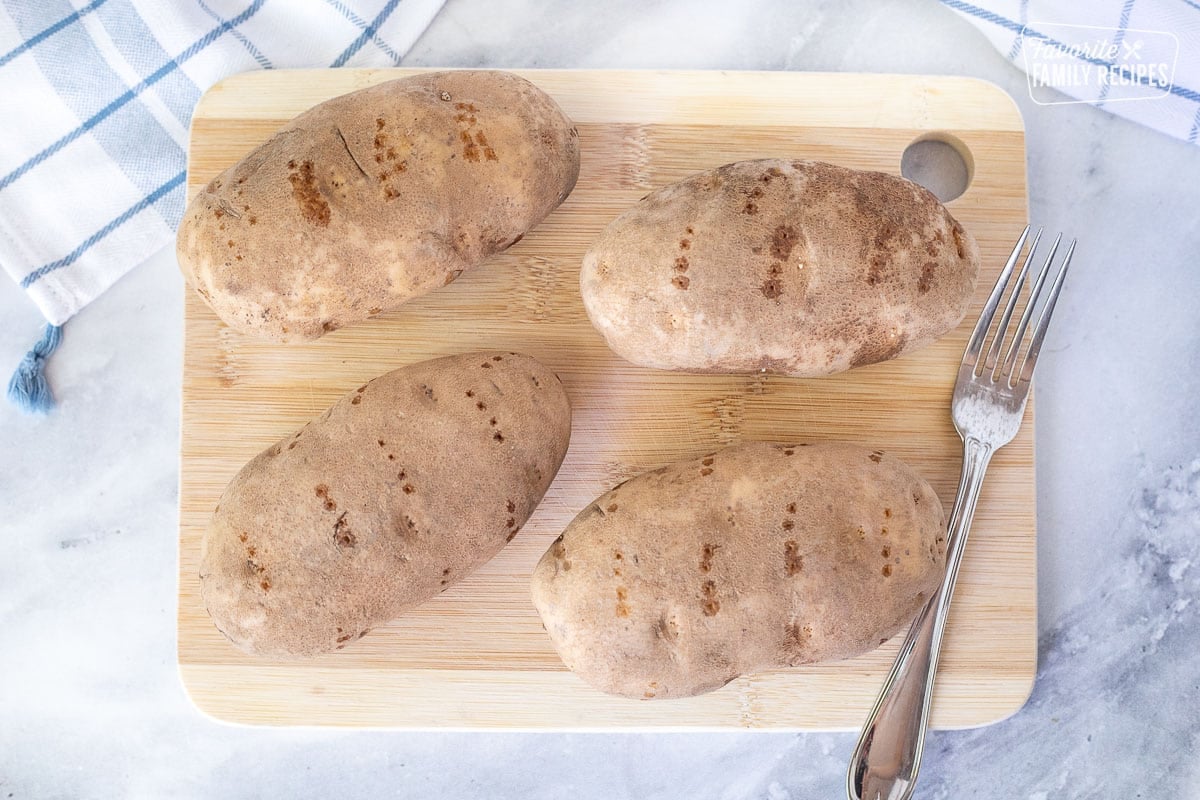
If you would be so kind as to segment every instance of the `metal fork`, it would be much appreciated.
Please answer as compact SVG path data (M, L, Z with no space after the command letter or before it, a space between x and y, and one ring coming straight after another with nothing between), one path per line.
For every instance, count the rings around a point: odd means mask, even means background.
M984 349L993 320L1031 230L1025 227L986 304L964 354L952 397L952 418L964 444L960 484L948 525L947 564L944 579L913 624L857 742L846 781L849 800L906 800L911 797L920 765L941 641L956 578L985 473L993 451L1013 440L1020 426L1037 360L1076 243L1072 241L1043 301L1029 344L1022 357L1021 346L1041 297L1062 236L1056 237L1029 293L1029 298L1005 352L1004 343L1042 232L1038 229L988 346Z

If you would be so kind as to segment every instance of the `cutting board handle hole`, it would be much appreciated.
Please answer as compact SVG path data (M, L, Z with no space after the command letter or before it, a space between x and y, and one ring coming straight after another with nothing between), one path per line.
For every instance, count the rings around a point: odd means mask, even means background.
M933 132L922 136L913 141L902 153L900 167L902 176L928 189L943 203L951 202L966 192L972 181L974 170L974 161L969 148L955 136L944 132Z

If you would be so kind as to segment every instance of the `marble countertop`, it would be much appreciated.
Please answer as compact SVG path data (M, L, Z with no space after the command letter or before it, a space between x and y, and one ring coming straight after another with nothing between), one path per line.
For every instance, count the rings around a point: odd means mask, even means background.
M1200 798L1200 546L1200 272L1200 150L1082 105L1040 107L1030 102L1024 78L970 24L933 2L619 2L596 4L451 0L404 63L415 66L770 69L964 74L988 78L1014 95L1026 119L1031 220L1080 239L1075 265L1038 371L1039 672L1030 702L1016 716L984 729L931 733L918 798ZM174 667L182 283L170 251L154 256L76 318L49 370L62 405L45 419L0 410L0 798L345 796L425 798L840 798L853 734L535 734L253 729L219 725L194 710ZM14 284L0 283L0 365L17 363L41 319Z

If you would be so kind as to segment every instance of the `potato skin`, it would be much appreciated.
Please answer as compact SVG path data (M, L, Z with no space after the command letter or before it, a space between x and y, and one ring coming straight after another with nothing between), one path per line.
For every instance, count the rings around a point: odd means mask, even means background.
M606 692L640 699L685 697L717 689L740 675L768 669L850 657L874 649L912 619L940 581L944 568L944 514L937 496L925 481L893 456L845 443L804 445L753 443L732 446L699 459L679 462L633 478L600 497L578 515L535 567L532 586L533 601L563 662L591 686Z
M336 650L460 580L496 554L516 534L543 497L567 451L572 417L567 396L556 374L529 356L488 352L435 359L390 372L346 395L315 421L259 454L238 473L222 496L202 541L200 578L203 600L217 627L236 645L250 653L280 657L312 656Z
M761 160L735 162L656 190L611 223L584 256L580 290L590 319L615 352L635 364L659 369L723 373L766 372L805 377L822 376L889 359L926 345L956 326L969 306L978 273L979 252L974 240L927 190L902 178L811 161Z
M432 72L391 81L331 99L302 114L200 191L189 205L177 234L177 254L186 279L229 326L274 342L306 340L377 314L453 281L460 273L516 242L563 201L575 185L579 168L578 131L550 97L521 77L499 71Z

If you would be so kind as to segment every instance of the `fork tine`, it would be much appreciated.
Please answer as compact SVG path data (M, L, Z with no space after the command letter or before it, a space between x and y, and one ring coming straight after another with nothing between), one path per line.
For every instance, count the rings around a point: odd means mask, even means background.
M1032 377L1044 338L1048 329L1049 323L1075 248L1076 240L1073 239L1068 249L1063 262L1059 270L1041 313L1029 348L1022 364L1019 380L1024 381L1030 381Z
M1043 230L1039 228L1032 241L997 327L996 332L984 360L984 371L991 370L999 361L1006 333L1026 278Z
M1007 376L1010 383L1014 374L1013 370L1016 364L1020 346L1029 325L1033 312L1053 263L1054 257L1061 240L1061 232L1055 239L1043 265L1031 289L1029 298L1018 325L1012 341L1003 362L1002 368L998 371L999 375Z
M1019 257L1031 227L1027 225L1023 231L998 279L996 284L984 307L964 354L962 361L964 365L975 365L996 309L1007 285L1013 269Z

